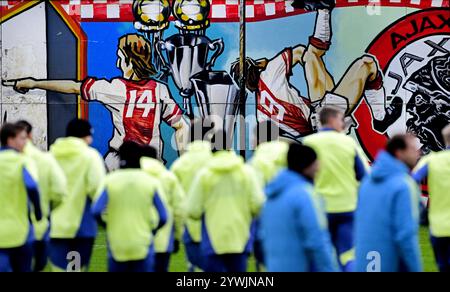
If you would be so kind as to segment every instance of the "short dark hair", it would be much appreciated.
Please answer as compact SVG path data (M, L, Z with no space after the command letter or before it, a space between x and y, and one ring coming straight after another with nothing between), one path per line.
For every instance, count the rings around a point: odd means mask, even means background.
M28 121L24 120L20 120L16 122L16 125L23 129L24 130L25 130L28 135L32 133L33 127Z
M328 124L331 118L334 118L340 114L342 114L344 113L340 110L334 107L330 106L324 106L320 111L319 115L319 119L321 124L324 125Z
M147 157L155 159L157 158L157 151L154 147L147 145L143 146L141 146L142 148L142 155L143 157Z
M66 131L66 136L69 137L84 138L90 136L92 136L92 128L91 124L87 121L82 119L73 119L68 123Z
M124 141L122 145L119 148L120 167L123 168L140 168L140 160L143 155L143 147L135 142L131 141Z
M1 146L7 146L8 139L17 137L18 134L24 130L17 125L15 124L10 123L6 123L1 127L0 132L0 140Z
M406 134L398 134L396 135L395 135L391 138L388 141L385 148L388 153L395 157L397 152L397 151L404 150L407 148L407 139L411 138L413 136Z
M317 159L317 155L315 151L311 148L307 146L298 143L294 143L289 146L288 154L287 155L288 169L299 173L303 172L307 168L313 164Z

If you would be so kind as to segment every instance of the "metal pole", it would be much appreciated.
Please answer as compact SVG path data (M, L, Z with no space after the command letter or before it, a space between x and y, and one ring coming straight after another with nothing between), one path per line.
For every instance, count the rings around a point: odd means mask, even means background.
M241 147L241 151L240 152L241 156L246 157L246 150L247 146L246 139L247 139L245 118L246 114L246 89L245 85L246 71L246 24L246 9L245 0L240 0L240 41L239 70L240 74L239 79L240 94L239 99L239 115L243 118L239 119L240 130L239 132L240 136L239 143Z

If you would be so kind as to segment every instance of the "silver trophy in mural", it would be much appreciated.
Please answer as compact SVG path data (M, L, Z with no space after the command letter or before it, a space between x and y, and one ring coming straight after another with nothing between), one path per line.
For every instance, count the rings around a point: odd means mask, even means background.
M171 74L177 87L180 89L180 94L185 98L189 98L193 93L193 86L190 78L197 73L207 70L211 70L217 59L224 51L224 45L221 39L211 41L208 37L199 35L189 34L176 34L163 41L159 41L156 47L157 52L164 66L169 68ZM209 61L208 60L209 51L215 51ZM164 57L162 51L166 51L167 61Z
M237 117L239 110L239 101L240 91L239 87L228 73L224 71L203 71L193 76L191 80L195 89L195 93L200 112L202 118L210 117L215 124L215 128L223 130L230 139L234 136L234 131Z

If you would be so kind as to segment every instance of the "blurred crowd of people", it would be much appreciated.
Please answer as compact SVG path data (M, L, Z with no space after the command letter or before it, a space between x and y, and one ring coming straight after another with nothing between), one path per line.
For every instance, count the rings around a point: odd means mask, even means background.
M419 244L419 217L423 210L428 210L430 237L438 267L442 271L450 271L450 124L442 132L448 149L421 157L413 135L408 134L392 136L371 166L356 140L344 133L344 116L338 108L326 107L320 111L321 131L304 138L302 144L286 141L279 137L269 142L277 128L269 122L259 125L265 131L255 133L259 144L249 162L217 142L225 139L222 131L211 132L194 122L191 128L191 144L169 169L160 161L154 148L125 141L119 150L120 169L106 173L104 160L92 146L92 128L88 121L76 119L68 123L66 137L57 139L48 152L43 152L32 144L32 125L25 121L4 124L1 129L0 174L0 271L44 271L49 265L52 271L87 271L100 224L106 229L108 270L112 272L169 272L171 255L178 252L183 243L190 271L223 272L245 272L250 254L255 256L258 271L278 272L313 271L422 271L422 263ZM427 182L430 200L422 200L418 185Z

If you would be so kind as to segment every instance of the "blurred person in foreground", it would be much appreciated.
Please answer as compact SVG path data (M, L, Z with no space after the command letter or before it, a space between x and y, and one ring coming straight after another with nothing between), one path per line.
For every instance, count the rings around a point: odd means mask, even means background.
M140 161L141 169L160 183L163 192L159 194L167 212L167 223L160 229L157 232L154 239L155 257L155 272L168 272L171 255L178 252L180 242L184 229L184 207L185 193L180 183L175 175L167 169L163 163L157 159L157 152L152 146L143 146L143 156Z
M191 124L190 133L190 138L191 142L187 145L187 151L178 158L172 165L171 170L178 179L186 195L186 200L188 200L189 191L196 177L212 158L211 144L209 135L212 127L212 121L198 119ZM201 240L201 220L195 219L187 217L185 223L185 229L183 235L183 242L185 246L187 256L189 263L189 271L204 270L204 259L202 255L200 244Z
M254 171L262 188L265 188L268 183L284 168L287 166L287 154L289 147L289 141L293 141L292 140L280 137L280 129L275 122L271 120L267 120L259 123L254 129L254 139L256 146L254 153L248 164ZM256 262L256 271L262 271L265 269L264 264L264 254L262 250L262 243L257 235L260 223L259 218L256 218L252 226L252 233L254 234L255 240L253 250Z
M21 153L23 150L27 141L27 135L24 129L15 124L5 123L0 130L0 201L0 272L32 272L33 244L35 235L33 226L30 220L31 211L29 207L32 206L36 220L40 220L42 216L39 191L36 181L36 170L33 164Z
M305 137L304 144L314 149L318 156L320 167L315 180L315 189L317 194L323 196L328 219L328 224L332 242L337 252L340 266L343 271L353 271L354 267L354 214L357 203L357 195L359 183L366 174L368 167L367 161L364 158L363 152L355 140L349 136L343 133L345 127L344 114L339 108L331 107L326 106L319 113L321 128L318 133Z
M57 139L55 143L50 147L50 152L55 158L64 173L67 183L67 195L60 205L51 212L51 223L49 255L53 271L87 271L91 257L94 243L97 233L97 223L90 211L92 203L103 184L106 172L103 157L93 148L89 146L93 141L93 130L89 122L81 119L74 119L67 124L66 137ZM74 254L79 261L73 261Z
M215 152L208 164L196 177L189 192L187 206L187 213L192 219L202 220L202 233L201 248L205 261L205 272L245 272L247 268L247 260L253 244L251 229L252 220L257 217L264 200L263 192L252 169L245 164L243 158L239 156L233 151L229 151L230 147L223 131L217 131L212 139Z

